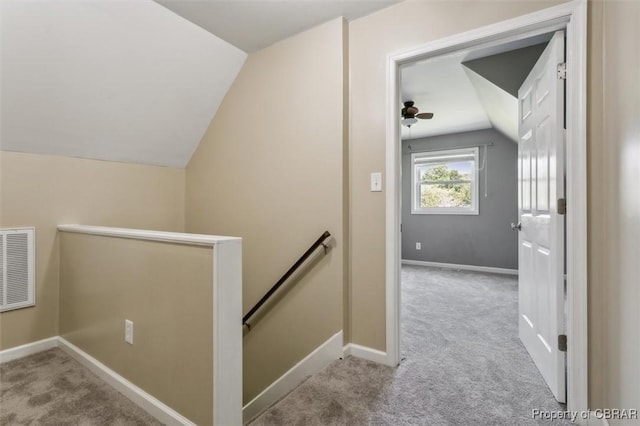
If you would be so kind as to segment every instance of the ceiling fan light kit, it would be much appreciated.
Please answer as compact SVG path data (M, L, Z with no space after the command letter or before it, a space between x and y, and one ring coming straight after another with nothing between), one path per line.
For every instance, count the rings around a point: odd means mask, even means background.
M415 118L404 118L401 120L401 124L407 127L409 127L414 124L417 123L418 120Z

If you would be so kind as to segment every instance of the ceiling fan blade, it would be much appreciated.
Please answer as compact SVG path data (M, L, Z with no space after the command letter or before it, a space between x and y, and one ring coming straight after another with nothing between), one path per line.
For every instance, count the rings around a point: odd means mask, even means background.
M433 113L418 113L420 114L416 114L415 117L421 119L432 119L434 115Z
M416 107L410 106L409 107L405 107L403 110L404 115L409 115L413 116L418 113L418 109Z

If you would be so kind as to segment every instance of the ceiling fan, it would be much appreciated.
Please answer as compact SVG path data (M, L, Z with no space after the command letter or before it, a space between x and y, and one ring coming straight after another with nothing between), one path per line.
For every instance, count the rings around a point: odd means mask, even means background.
M414 101L404 101L404 107L401 111L402 118L401 123L409 128L418 121L416 119L433 119L434 114L429 112L427 113L419 113L418 108L414 106Z

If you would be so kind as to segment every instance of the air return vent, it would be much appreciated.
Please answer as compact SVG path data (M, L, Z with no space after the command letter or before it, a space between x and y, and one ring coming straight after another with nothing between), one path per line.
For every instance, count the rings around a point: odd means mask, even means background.
M35 276L34 265L35 261L34 250L34 228L24 228L20 229L0 229L0 312L35 305L35 295L34 286Z

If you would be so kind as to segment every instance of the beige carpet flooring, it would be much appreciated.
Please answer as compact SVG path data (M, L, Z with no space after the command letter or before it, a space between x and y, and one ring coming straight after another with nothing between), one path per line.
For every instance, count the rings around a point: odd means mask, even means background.
M58 348L40 353L0 365L0 425L5 426L13 425L100 426L108 426L160 425L160 423Z

